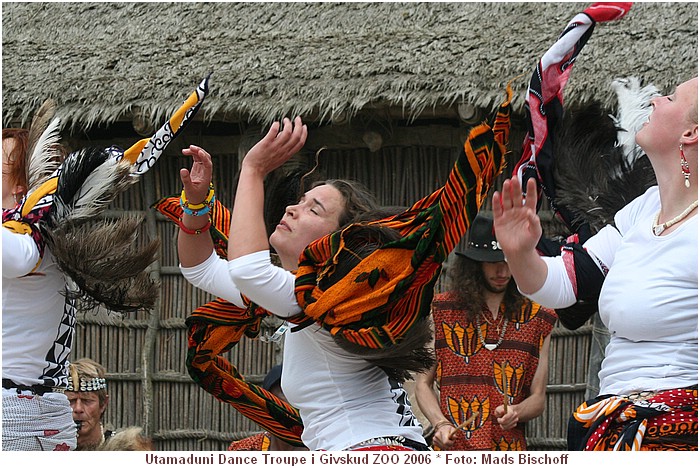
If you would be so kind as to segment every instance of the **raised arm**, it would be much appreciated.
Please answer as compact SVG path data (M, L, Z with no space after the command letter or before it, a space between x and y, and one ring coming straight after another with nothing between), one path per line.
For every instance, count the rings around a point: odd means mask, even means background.
M196 216L184 212L178 235L178 254L180 263L184 267L191 267L199 265L209 258L212 254L214 247L211 237L206 231L208 224L210 227L210 216L209 212ZM192 145L182 150L183 155L192 156L192 166L190 170L182 167L180 174L186 201L190 206L200 205L205 202L209 193L212 179L212 165L211 156L203 149L197 146Z
M496 191L493 196L493 210L495 235L505 256L511 272L522 294L530 294L536 292L544 285L548 271L546 264L535 250L542 233L542 229L536 211L537 196L535 179L529 179L527 187L527 195L523 201L521 183L516 175L510 179L505 181L501 192Z
M273 123L269 131L246 155L242 163L231 220L231 226L229 238L228 259L232 260L251 253L269 249L268 238L264 218L264 178L271 172L283 164L302 148L306 140L307 132L306 125L302 124L301 118L297 116L293 125L289 118L284 119L281 131L279 122Z

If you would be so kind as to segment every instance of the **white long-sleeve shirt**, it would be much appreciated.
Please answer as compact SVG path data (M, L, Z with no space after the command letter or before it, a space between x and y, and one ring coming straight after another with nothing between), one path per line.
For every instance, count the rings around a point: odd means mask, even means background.
M424 444L422 428L413 414L406 392L398 382L391 381L380 368L339 347L328 331L315 324L298 331L292 327L285 336L282 389L289 402L299 410L304 426L303 441L310 450L342 450L369 439L379 437L401 436ZM245 295L259 305L281 317L290 317L301 311L294 294L295 275L271 264L269 251L261 251L244 256L229 262L218 258L215 253L199 266L181 269L183 274L193 285L242 307L241 290L245 289Z
M50 251L46 249L40 263L39 251L34 241L29 235L14 233L2 227L2 376L18 384L29 385L66 386L67 361L73 342L75 319L75 310L67 304L64 294L66 285L65 278L58 268Z
M607 226L585 243L584 248L609 268L599 299L600 318L612 334L600 369L600 394L628 394L635 391L658 390L687 387L698 383L698 227L697 216L688 219L675 230L664 236L655 236L651 230L661 205L656 185L623 208L615 216L615 228ZM545 283L539 291L528 296L533 300L548 307L558 308L573 305L575 298L561 257L544 258L548 267L548 275Z

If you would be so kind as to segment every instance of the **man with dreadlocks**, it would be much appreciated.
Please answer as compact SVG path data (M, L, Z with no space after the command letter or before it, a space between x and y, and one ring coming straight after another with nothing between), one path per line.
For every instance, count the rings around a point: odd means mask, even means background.
M416 397L418 405L433 427L433 445L444 450L526 450L525 422L541 415L545 406L545 394L548 377L548 356L551 331L556 321L554 310L543 308L522 296L518 291L493 231L493 219L480 212L476 217L470 230L467 249L457 252L449 272L451 287L449 291L435 296L432 307L435 330L435 347L437 362L429 371L416 375ZM439 398L433 388L436 379L439 386Z

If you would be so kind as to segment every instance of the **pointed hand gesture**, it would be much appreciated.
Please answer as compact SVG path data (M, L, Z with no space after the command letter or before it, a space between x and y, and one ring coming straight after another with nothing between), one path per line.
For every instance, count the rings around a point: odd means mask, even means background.
M182 150L183 155L191 156L193 161L191 169L189 171L185 168L180 169L180 175L184 188L186 198L189 203L195 205L204 202L209 192L210 184L212 180L212 163L211 156L203 149L194 145L190 145L189 147Z

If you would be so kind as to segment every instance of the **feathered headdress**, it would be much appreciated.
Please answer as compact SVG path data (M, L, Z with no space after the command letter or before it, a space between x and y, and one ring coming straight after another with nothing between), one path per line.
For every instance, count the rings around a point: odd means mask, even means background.
M651 108L649 104L652 97L659 94L657 88L652 85L641 87L639 80L633 76L625 79L617 79L612 82L612 87L617 94L618 108L616 116L609 115L596 103L591 103L581 110L565 113L561 122L554 130L553 151L556 156L554 168L554 178L556 182L556 205L566 207L573 215L573 226L588 225L593 235L607 224L613 224L614 214L657 182L650 163L634 140L634 136L643 123L647 121Z
M158 246L158 241L144 242L139 241L138 227L142 220L127 217L111 221L93 222L119 194L138 181L138 177L153 166L171 141L182 131L199 109L208 91L208 76L163 126L149 139L143 139L125 151L115 146L106 149L86 148L71 153L58 165L60 120L53 117L56 105L49 101L42 106L32 122L30 149L28 164L28 193L18 206L10 210L3 210L3 226L16 232L31 234L42 254L45 244L52 251L59 267L78 287L77 295L87 307L102 305L112 311L132 311L151 308L157 296L158 286L149 277L147 268L154 261Z

